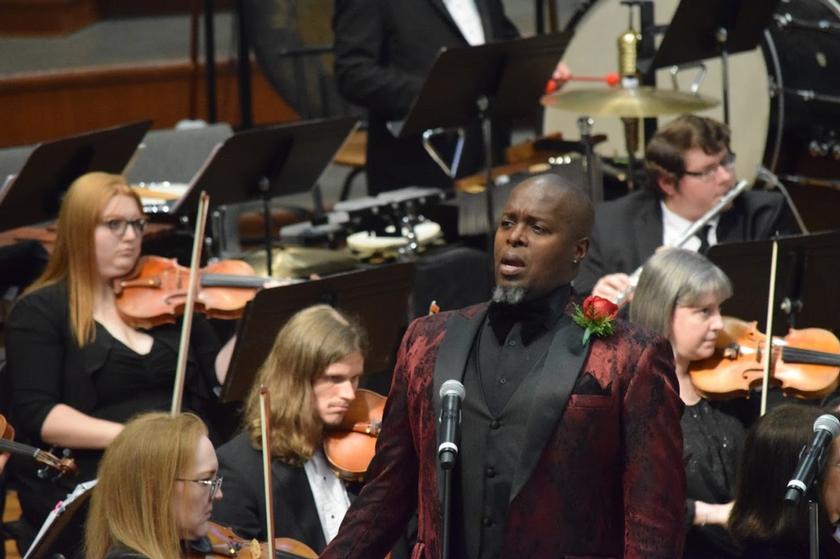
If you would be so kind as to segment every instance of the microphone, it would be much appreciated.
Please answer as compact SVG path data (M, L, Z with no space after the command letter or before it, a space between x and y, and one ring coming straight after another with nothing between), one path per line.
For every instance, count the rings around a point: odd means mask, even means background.
M445 470L453 469L459 450L458 446L460 437L461 409L461 404L465 396L465 389L462 383L451 378L442 384L440 391L441 409L439 420L440 425L439 432L439 439L438 456L441 467Z
M832 414L824 414L817 418L813 427L814 435L809 445L803 446L798 465L791 479L788 483L784 499L788 502L795 503L804 495L822 468L827 455L826 450L835 437L840 433L840 420Z

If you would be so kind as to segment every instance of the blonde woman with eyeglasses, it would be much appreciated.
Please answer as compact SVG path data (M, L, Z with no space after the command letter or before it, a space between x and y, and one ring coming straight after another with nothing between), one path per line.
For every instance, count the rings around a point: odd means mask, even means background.
M215 450L207 435L207 428L199 418L192 414L183 414L173 417L164 413L148 413L131 420L106 450L100 464L98 482L93 490L85 534L85 555L87 559L172 559L185 556L190 545L206 536L209 530L209 518L214 502L222 498L221 482Z
M122 176L93 171L76 179L65 194L58 217L56 243L45 271L14 305L6 329L7 366L11 387L12 410L19 437L40 448L71 449L81 474L76 478L53 481L39 478L31 463L15 459L24 532L19 545L27 545L27 530L34 533L57 502L77 484L94 478L101 453L122 430L124 422L139 412L169 410L180 335L180 324L166 325L142 332L126 324L117 312L112 281L131 272L139 257L146 220L141 202ZM205 417L215 398L213 390L223 379L232 344L223 347L207 321L199 319L193 324L183 408Z

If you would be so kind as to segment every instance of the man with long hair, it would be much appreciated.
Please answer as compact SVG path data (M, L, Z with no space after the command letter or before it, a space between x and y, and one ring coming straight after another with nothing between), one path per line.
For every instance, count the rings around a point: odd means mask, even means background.
M361 328L354 320L327 305L316 305L296 313L278 333L269 355L259 371L246 403L242 433L219 449L219 457L225 481L226 499L214 509L214 518L245 538L266 539L266 506L262 483L259 386L265 384L271 395L270 423L271 433L272 480L276 537L289 537L304 543L319 553L334 536L350 502L346 487L330 469L321 448L324 430L341 422L355 394L363 370L365 341Z

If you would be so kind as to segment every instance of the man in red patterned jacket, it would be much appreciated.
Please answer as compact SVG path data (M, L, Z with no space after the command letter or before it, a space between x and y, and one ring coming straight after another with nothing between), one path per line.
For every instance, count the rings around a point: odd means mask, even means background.
M587 250L593 208L581 190L552 174L530 178L515 188L507 202L495 238L496 289L491 303L417 319L403 339L374 459L364 489L351 506L338 535L321 557L331 558L383 558L415 509L418 514L418 532L412 558L439 559L442 549L441 471L437 461L439 401L438 392L445 379L461 379L467 392L463 404L459 463L452 473L452 514L450 558L616 557L673 559L682 556L684 485L680 423L681 411L671 347L665 340L617 319L613 333L583 341L584 329L571 319L571 282Z

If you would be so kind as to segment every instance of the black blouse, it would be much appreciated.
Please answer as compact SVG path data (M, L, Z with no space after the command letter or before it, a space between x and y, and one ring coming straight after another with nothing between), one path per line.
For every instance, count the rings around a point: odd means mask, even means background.
M719 405L701 399L698 403L685 407L681 421L683 434L687 500L686 515L687 534L684 558L719 558L738 557L737 548L725 529L719 526L694 526L695 500L719 505L733 500L736 470L743 444L745 432L739 421L721 410Z
M70 329L66 287L62 282L43 288L20 299L13 307L6 330L7 364L12 397L12 420L22 441L43 448L51 447L39 438L43 422L55 405L63 403L93 417L122 423L141 412L169 410L180 334L180 325L165 325L148 331L154 341L148 355L139 355L111 335L97 323L95 340L79 349ZM18 480L19 494L24 518L33 526L38 527L55 504L79 483L95 478L102 450L70 449L80 471L79 475L54 480L37 477L37 466L31 460L14 458L12 466ZM191 337L183 410L193 411L206 418L214 400L215 358L221 345L208 321L196 316Z

